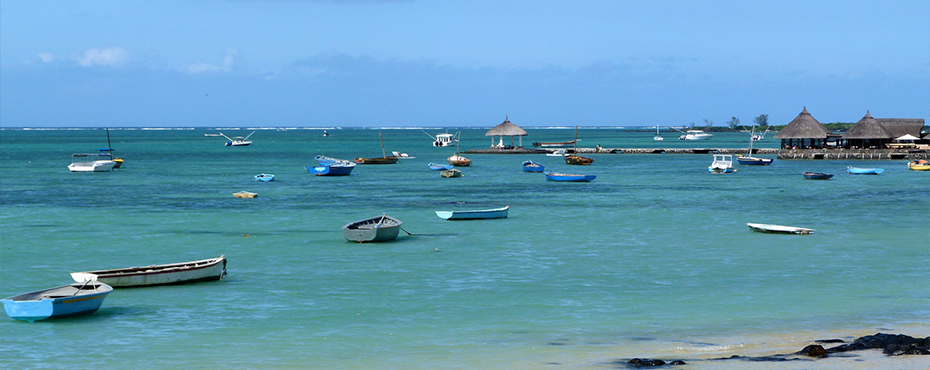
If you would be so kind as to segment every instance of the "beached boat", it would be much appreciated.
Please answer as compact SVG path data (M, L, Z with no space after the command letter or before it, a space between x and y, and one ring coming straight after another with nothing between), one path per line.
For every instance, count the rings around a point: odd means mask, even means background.
M315 159L320 165L343 164L354 163L353 161L341 159L333 158L321 155L316 155Z
M690 140L694 141L699 140L709 140L713 135L700 130L691 129L693 130L687 130L684 134L679 137L679 140Z
M3 304L7 315L14 319L32 322L53 317L65 317L92 314L99 309L107 295L114 289L110 286L100 282L89 281L82 283L75 283L38 291L21 294L0 300Z
M850 174L876 175L880 174L885 170L878 168L863 168L848 166L846 171Z
M805 179L814 180L828 180L834 176L833 174L822 173L814 172L804 172L803 175Z
M549 148L567 148L576 145L577 140L570 140L572 141L556 142L535 142L532 144L534 147Z
M930 161L924 160L916 160L908 163L908 167L910 170L921 171L930 171Z
M753 150L753 144L755 135L754 130L755 125L753 125L752 128L749 145L748 155L738 155L737 158L738 163L742 165L751 165L766 166L771 164L775 159L754 157L752 156Z
M733 168L732 161L732 155L722 155L718 154L714 156L714 160L708 168L709 173L731 173L737 171Z
M567 154L563 157L566 163L570 165L591 165L595 159L576 155L577 148L576 144L573 150L573 154ZM577 125L575 131L575 143L577 140Z
M428 166L431 170L435 170L439 171L444 170L449 170L454 168L454 165L450 164L446 165L447 164L443 164L429 163Z
M257 197L257 193L250 192L246 191L241 191L239 192L233 193L233 196L237 198L253 198Z
M224 254L219 257L187 262L103 270L76 272L71 273L72 279L77 282L94 281L101 282L116 287L147 286L190 283L204 281L221 280L226 274L226 265L227 261Z
M458 211L436 211L435 213L441 218L447 220L462 220L485 219L507 218L509 209L509 205L500 208L480 210Z
M254 177L256 181L266 182L273 181L275 177L275 175L271 174L266 174L262 173L262 174L255 175L255 177Z
M569 174L560 173L552 172L546 172L545 175L546 179L550 181L573 182L590 182L596 179L596 175Z
M347 162L340 162L327 164L319 166L306 167L309 172L318 176L350 176L357 163L345 161Z
M386 156L383 143L383 138L381 133L379 131L379 137L381 144L382 152L383 156L375 158L355 158L353 163L360 164L396 164L399 158L396 156Z
M462 171L458 170L459 169L451 168L453 169L449 169L441 171L441 177L446 178L455 178L462 177Z
M108 152L100 152L98 153L78 153L72 154L72 162L67 168L72 172L107 172L112 170L118 163L112 159L112 155Z
M816 230L806 228L787 226L767 224L747 223L747 226L753 231L765 233L775 233L792 234L807 235L812 233Z
M222 133L219 134L228 140L225 144L225 146L246 146L251 145L252 141L247 140L256 132L254 131L245 137L238 136L232 137L227 136Z
M342 227L344 236L347 240L361 243L366 242L375 242L386 241L396 239L403 223L399 220L390 216L382 215L362 220L353 222Z
M545 167L541 164L531 160L527 160L522 163L522 165L523 171L528 172L544 172Z

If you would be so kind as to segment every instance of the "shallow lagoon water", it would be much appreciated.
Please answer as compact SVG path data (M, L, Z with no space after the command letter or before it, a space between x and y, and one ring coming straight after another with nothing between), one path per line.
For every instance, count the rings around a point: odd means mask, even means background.
M3 297L69 282L68 272L184 261L226 255L229 259L227 280L189 285L115 290L93 316L33 323L1 319L0 365L9 368L44 368L67 362L73 368L116 367L174 368L189 367L358 369L362 368L609 369L634 356L685 360L694 368L794 368L785 364L712 362L708 358L793 352L816 339L853 338L880 332L930 336L930 246L930 173L907 170L906 161L780 161L768 167L738 166L737 174L707 174L712 155L598 154L592 167L566 166L560 158L537 155L467 155L473 162L459 179L444 179L426 166L454 154L454 148L435 148L420 129L381 130L387 152L400 151L418 157L383 166L359 166L351 177L316 177L306 170L317 154L347 159L382 155L377 130L336 129L325 139L319 130L257 131L250 147L224 147L222 138L203 137L214 130L110 130L112 145L126 161L124 168L108 173L68 173L70 154L107 146L105 130L0 131L0 166L5 174L0 191L0 258ZM744 147L747 134L717 134L708 142L683 142L668 134L665 142L652 142L652 131L579 130L584 147ZM341 235L342 224L383 213L401 219L406 231L394 242L375 244L350 244ZM552 170L597 174L593 183L548 183L541 174L523 173L519 164L530 158ZM509 219L443 222L435 210L492 208L510 204ZM864 354L854 358L826 359L797 368L896 360L901 368L921 368L923 358L891 359ZM750 233L747 221L816 228L809 236ZM572 129L530 129L523 142L570 140ZM461 150L488 148L484 129L465 129ZM855 176L844 173L847 165L884 167L880 176ZM830 181L803 180L804 170L836 173ZM275 173L275 182L263 183L252 180L255 173ZM231 193L243 190L259 193L256 199L234 199ZM85 356L89 348L103 349L104 356ZM777 147L770 137L755 147Z

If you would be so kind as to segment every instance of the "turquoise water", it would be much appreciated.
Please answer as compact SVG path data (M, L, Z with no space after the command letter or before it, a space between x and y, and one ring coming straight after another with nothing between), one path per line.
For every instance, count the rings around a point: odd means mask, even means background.
M383 166L359 166L351 177L316 177L304 170L318 153L339 158L381 156L377 130L331 129L328 139L319 130L257 131L250 147L225 147L223 138L203 136L216 130L110 130L112 145L126 161L122 169L106 173L69 173L70 154L107 146L105 130L0 131L0 196L2 297L68 283L69 272L192 260L227 255L229 276L222 281L189 285L115 290L93 316L33 323L0 318L0 366L7 368L49 368L67 362L71 368L164 368L189 367L357 369L516 368L617 368L616 360L657 355L696 360L710 353L745 354L759 338L821 339L831 335L863 335L881 331L927 336L930 313L930 211L930 173L907 170L906 161L779 161L768 167L739 166L735 174L707 174L712 155L653 155L599 154L591 167L566 166L560 158L537 155L467 155L474 162L459 179L445 179L427 168L428 162L443 162L455 149L430 147L431 139L418 129L382 130L386 151L401 151L417 158ZM584 147L745 147L748 134L718 133L708 142L681 142L670 132L662 143L652 141L653 132L579 130ZM376 245L345 242L340 229L343 224L387 212L405 223L398 240ZM550 170L598 175L593 183L548 183L542 174L523 173L519 164L528 158L543 163ZM444 222L435 210L494 208L510 204L509 219ZM750 233L747 222L802 226L818 230L809 236ZM523 142L571 140L571 129L529 129ZM487 148L491 141L483 129L465 129L461 150ZM855 176L844 173L848 164L885 168L881 176ZM801 171L836 173L831 181L804 181ZM243 190L259 193L256 199L234 199L231 193ZM252 179L258 173L275 173L276 180L265 184ZM777 147L769 136L755 147Z

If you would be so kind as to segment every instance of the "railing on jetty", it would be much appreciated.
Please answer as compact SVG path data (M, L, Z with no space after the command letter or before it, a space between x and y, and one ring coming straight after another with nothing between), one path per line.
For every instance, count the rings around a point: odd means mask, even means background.
M765 148L753 148L753 154L776 155L778 159L787 160L907 160L930 159L929 150L899 149L788 149ZM567 153L602 154L748 154L748 148L609 148L597 147L589 148L565 149ZM510 149L481 149L464 151L463 154L544 154L553 152L558 149L539 149L514 148Z

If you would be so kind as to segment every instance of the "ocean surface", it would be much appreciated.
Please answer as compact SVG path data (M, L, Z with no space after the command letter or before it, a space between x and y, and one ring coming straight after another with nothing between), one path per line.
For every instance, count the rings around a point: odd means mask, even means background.
M319 130L257 130L249 147L226 147L215 129L109 130L111 145L125 161L123 168L105 173L69 173L70 154L108 147L105 130L0 130L0 293L3 297L69 283L69 272L187 261L227 255L229 276L219 282L114 290L94 315L31 323L0 317L0 367L7 369L194 368L280 369L617 369L634 357L686 361L686 369L928 368L928 356L885 357L875 350L813 361L763 362L713 359L734 356L759 356L795 352L817 339L850 339L879 332L930 336L930 173L907 170L906 161L776 161L768 167L740 166L734 174L714 175L706 172L713 155L595 154L593 166L567 166L561 158L541 155L467 155L473 162L462 178L446 179L426 166L454 154L455 148L432 148L430 137L445 129L328 129L329 138ZM708 142L679 142L677 132L665 132L666 142L652 141L653 132L606 129L579 129L581 147L747 147L749 133L718 133ZM306 171L317 154L346 159L381 156L380 132L386 149L416 156L393 165L359 165L351 177L317 177ZM392 243L360 244L345 241L340 230L345 223L386 213L403 221L404 232ZM542 174L523 173L520 164L529 158L543 163L547 170L598 175L592 183L548 183ZM507 219L444 222L434 211L495 208L510 205ZM751 233L747 222L816 228L807 236ZM571 140L573 128L531 129L522 142ZM486 128L462 129L461 150L489 148ZM846 175L846 165L885 168L881 176ZM835 173L830 181L803 180L803 171ZM233 198L232 193L244 190L260 194L254 199ZM276 174L274 182L254 182L258 173ZM771 133L755 147L778 147ZM252 130L223 129L227 135L248 135Z

